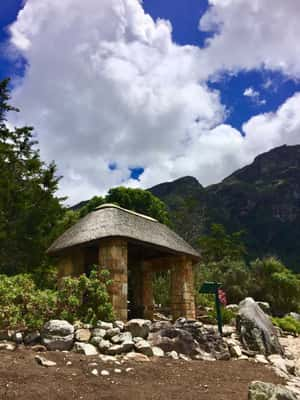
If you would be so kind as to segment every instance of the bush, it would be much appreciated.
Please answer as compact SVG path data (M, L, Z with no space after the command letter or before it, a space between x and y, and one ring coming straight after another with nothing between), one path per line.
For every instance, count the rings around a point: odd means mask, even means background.
M87 323L93 323L99 319L109 320L113 319L113 312L106 286L110 284L108 271L105 270L99 271L95 268L88 279L84 274L77 278L66 277L61 280L59 287L55 290L44 290L38 289L31 275L22 274L11 277L4 275L0 275L0 329L38 329L47 321L51 319L65 319L72 323L76 320L80 320Z
M284 266L281 261L273 257L269 257L261 260L259 259L251 263L252 282L250 295L256 299L270 303L273 315L281 316L292 311L297 312L299 311L300 297L300 276L295 274Z
M300 332L300 322L290 316L285 316L287 317L279 318L272 318L272 321L273 323L284 331L296 334L299 334Z
M166 272L160 272L154 275L153 284L153 292L155 304L159 304L163 306L163 307L171 305L170 304L170 272L168 271Z

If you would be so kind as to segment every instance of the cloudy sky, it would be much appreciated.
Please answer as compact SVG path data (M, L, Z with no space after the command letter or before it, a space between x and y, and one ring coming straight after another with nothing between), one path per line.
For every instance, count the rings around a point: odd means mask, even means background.
M101 0L0 0L0 78L12 76L13 103L22 111L9 122L15 125L27 124L34 126L43 159L56 162L62 178L60 193L69 196L69 204L106 192L111 186L122 185L145 188L186 175L193 175L205 186L219 181L238 168L253 161L255 156L281 144L300 144L300 0L295 0Z

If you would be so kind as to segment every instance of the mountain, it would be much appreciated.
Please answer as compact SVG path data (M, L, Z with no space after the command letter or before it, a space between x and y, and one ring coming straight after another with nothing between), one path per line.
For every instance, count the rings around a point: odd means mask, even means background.
M174 229L193 245L197 245L197 239L203 234L208 233L211 223L222 223L230 231L244 230L246 243L249 251L249 258L267 255L275 255L282 259L288 266L300 272L300 145L290 146L284 145L256 157L253 163L237 171L219 183L205 188L193 177L184 177L171 182L163 183L148 189L166 203L169 209Z

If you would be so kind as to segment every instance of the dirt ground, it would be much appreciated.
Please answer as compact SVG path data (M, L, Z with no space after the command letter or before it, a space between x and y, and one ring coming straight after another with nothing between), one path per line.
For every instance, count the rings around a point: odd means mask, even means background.
M48 368L38 365L34 358L36 354L29 350L17 350L13 352L5 351L0 351L0 399L17 400L73 400L167 400L193 400L246 400L248 384L254 380L262 380L268 382L279 383L283 382L273 372L264 366L247 361L217 361L213 362L158 359L148 362L139 363L129 362L119 365L100 361L98 357L87 357L72 353L49 352L40 354L48 359L56 362L58 366ZM102 369L110 371L110 375L105 377L100 375ZM91 371L97 367L100 376L92 376ZM122 369L122 373L115 373L114 368ZM67 361L72 361L72 365L66 365ZM127 367L134 368L129 371L125 371Z

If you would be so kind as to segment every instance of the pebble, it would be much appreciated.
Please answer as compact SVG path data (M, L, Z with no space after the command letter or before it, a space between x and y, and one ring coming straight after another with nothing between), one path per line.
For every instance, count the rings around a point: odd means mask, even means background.
M92 375L97 376L98 376L98 370L97 369L93 369L91 372Z
M101 376L109 376L110 374L108 370L102 370L101 372Z

